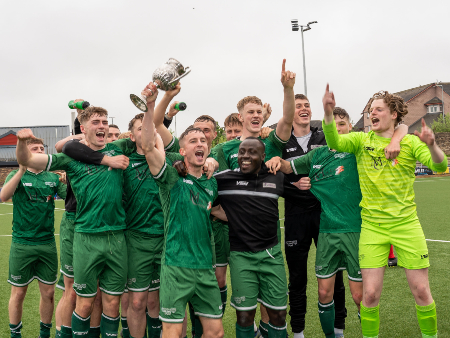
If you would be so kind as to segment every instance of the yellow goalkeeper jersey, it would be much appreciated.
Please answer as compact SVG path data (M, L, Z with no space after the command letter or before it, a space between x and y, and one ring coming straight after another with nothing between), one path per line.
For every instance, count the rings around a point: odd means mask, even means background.
M389 143L391 139L378 136L372 131L368 133L358 132L342 135L338 135L334 120L329 124L322 123L328 147L337 151L353 153L356 157L362 198L360 205L362 209L361 215L362 219L375 223L393 223L412 216L416 211L415 196L413 186L415 178L415 171L416 161L419 161L434 171L445 171L447 167L447 157L439 164L433 162L427 145L414 135L406 135L401 142L401 150L399 156L393 160L386 160L384 150Z

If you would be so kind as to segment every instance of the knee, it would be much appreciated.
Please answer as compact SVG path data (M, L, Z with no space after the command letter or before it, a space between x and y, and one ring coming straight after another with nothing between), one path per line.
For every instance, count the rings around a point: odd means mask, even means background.
M54 299L54 288L53 286L51 287L47 287L43 289L40 291L42 299L44 299L48 301L53 301Z
M94 302L95 306L101 306L102 304L102 299L101 292L97 292L96 296L95 297Z
M420 301L422 303L430 303L431 295L430 289L429 289L428 285L424 284L420 284L415 286L415 293L414 291L417 300L416 299L416 303L420 303L418 301Z
M121 299L121 304L122 308L123 308L127 309L129 305L129 298L128 294L124 295L123 295Z
M22 303L24 301L26 294L26 288L21 288L17 287L15 291L11 293L11 298L10 296L11 301L16 302Z
M237 324L242 327L247 327L253 325L254 317L254 311L237 311Z
M281 310L283 311L271 311L270 315L269 313L270 322L274 325L280 327L284 326L286 322L286 310Z
M371 289L365 289L364 292L364 302L368 305L366 306L372 307L377 305L379 301L379 294L376 289L375 289L369 288Z
M360 292L352 292L352 297L355 303L355 304L359 306L361 302L363 297L362 298L362 293Z
M219 288L222 288L226 286L226 274L225 276L221 275L217 276L216 275L217 279Z
M134 296L131 302L131 306L133 310L133 311L137 312L141 312L145 311L146 304L145 300L140 299L138 298L134 298Z
M92 310L92 304L87 301L88 299L79 298L79 300L76 304L76 308L75 312L80 316L85 318L89 316L91 314Z
M333 298L333 290L327 290L329 289L319 287L318 291L319 301L322 303L330 303Z
M71 306L75 307L76 303L76 300L77 296L75 292L71 287L68 291L66 291L65 297L67 297L66 299L69 301Z
M216 327L212 329L208 330L204 330L203 337L208 338L223 338L224 336L224 331L222 325L219 326L221 327Z
M150 311L155 310L159 308L159 300L157 299L148 299L147 306L148 310Z

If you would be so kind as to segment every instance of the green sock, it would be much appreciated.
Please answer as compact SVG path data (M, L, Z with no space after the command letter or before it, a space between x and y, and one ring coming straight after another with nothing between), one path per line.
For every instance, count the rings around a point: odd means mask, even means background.
M10 329L11 333L11 338L20 338L22 337L21 332L22 327L22 322L18 323L20 324L9 324Z
M252 324L251 326L243 327L239 326L236 322L236 338L254 338L255 335L254 330L254 325ZM287 336L283 337L284 338Z
M122 317L121 316L120 321L122 325L122 332L123 338L130 338L129 330L127 321L127 317Z
M271 324L269 320L268 329L268 337L271 338L286 338L287 336L287 327L286 323L283 327L279 327L272 324Z
M62 338L72 338L72 328L70 327L65 326L61 325L60 336ZM88 336L89 338L89 335Z
M61 338L61 330L58 330L56 327L55 329L55 338Z
M416 304L416 309L419 326L422 332L423 338L433 337L437 337L437 325L436 306L434 302L426 306L420 306Z
M162 322L157 318L150 317L147 312L146 318L147 316L147 324L148 338L160 338L162 327Z
M90 317L89 315L86 319L80 316L74 311L72 315L72 336L73 338L80 337L85 338L89 331L90 321Z
M103 337L117 337L120 321L120 315L115 318L114 318L107 316L103 313L102 313L100 329L102 338ZM125 331L128 335L128 331L129 330L124 330L124 338L125 336Z
M335 309L334 300L329 303L325 304L318 302L318 306L319 318L321 323L322 329L324 333L327 338L335 338L334 326L335 320Z
M268 338L268 329L269 327L267 323L265 323L261 320L260 319L259 329L260 333L263 338Z
M360 312L361 322L362 333L364 338L377 338L379 333L380 318L379 315L379 306L367 308L363 306L361 301L361 308Z
M227 302L227 285L226 285L222 288L220 288L220 292L222 304L222 313L224 314Z
M100 326L96 326L98 327L90 327L89 329L88 338L100 338L101 330L100 331Z
M50 338L50 330L52 326L52 323L47 324L40 321L40 330L39 337L42 338Z

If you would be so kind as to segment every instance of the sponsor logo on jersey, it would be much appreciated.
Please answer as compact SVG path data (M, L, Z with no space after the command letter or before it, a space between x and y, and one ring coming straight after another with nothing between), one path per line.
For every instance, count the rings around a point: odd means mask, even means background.
M213 191L209 190L210 189L205 188L205 191L207 191L209 195L210 194L212 197L213 195Z
M249 182L247 181L238 181L237 180L236 185L247 186Z
M219 310L222 310L223 309L223 305L222 304L219 306Z
M103 153L107 156L111 156L109 157L114 156L115 152L114 150L110 150Z
M237 158L238 156L237 152L236 154L234 154L230 155L230 159L233 158Z
M365 257L365 255L364 254L360 254L359 257L359 261L362 261Z
M160 279L155 279L157 280L152 280L151 283L153 284L160 283Z
M244 296L240 297L234 297L234 300L236 304L240 304L246 300L246 297Z
M132 167L138 166L139 165L143 163L144 162L139 162L137 163L132 163Z
M313 149L318 148L323 146L321 145L311 145L311 149Z
M322 270L323 267L321 266L317 266L316 264L315 269L316 273L317 272L321 270Z
M76 336L86 335L90 332L88 331L73 331L73 334L78 335Z
M32 186L32 183L23 183L23 186Z
M131 284L136 282L136 278L130 278L127 280L127 284L130 285L131 285Z
M82 290L82 289L86 288L86 284L74 283L73 286L75 288L78 290Z
M263 183L263 188L272 188L276 189L276 184L274 183Z
M421 255L421 259L425 259L428 258L429 255L427 254L423 254L425 255Z
M193 181L188 179L183 179L183 182L189 184L193 185Z
M49 202L52 198L52 197L50 194L48 197L47 195L46 202Z
M358 271L358 275L362 274L361 273L361 271Z
M46 185L50 187L56 187L56 182L45 182L45 186Z
M334 155L334 158L341 158L341 159L345 157L347 156L345 155L349 154L344 152L342 153L338 153Z
M161 311L165 314L170 316L171 315L176 312L176 308L161 308Z
M297 150L297 147L293 147L293 148L286 149L286 152L292 152Z
M11 275L11 278L16 281L20 280L22 277L21 275L17 276Z
M297 245L297 240L292 240L294 241L286 241L286 245L289 247L291 247Z
M322 166L323 165L313 165L313 169L320 169Z
M65 267L65 269L71 272L73 272L73 266L70 266L66 264Z
M399 162L397 159L393 159L392 162L392 166L395 166L400 163Z
M336 168L335 176L336 175L338 175L344 171L344 166L340 166Z
M372 147L365 147L364 149L368 151L373 151L376 149Z

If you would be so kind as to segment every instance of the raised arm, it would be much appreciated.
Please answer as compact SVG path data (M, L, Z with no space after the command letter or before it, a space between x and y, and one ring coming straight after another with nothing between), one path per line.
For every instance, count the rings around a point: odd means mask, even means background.
M0 192L0 200L2 201L6 201L10 199L14 194L15 191L23 176L27 169L27 168L21 165L20 165L18 170L11 178L10 176L11 174L7 176L6 182Z
M148 161L150 171L154 176L158 175L165 164L165 158L159 150L155 147L157 139L157 135L155 131L155 127L153 122L155 105L155 101L158 94L156 86L152 83L146 86L146 87L142 93L147 99L148 111L144 113L144 116L142 124L142 148L146 157L147 163Z
M279 121L277 125L276 132L277 136L283 140L287 140L290 138L295 111L295 97L293 88L295 83L295 78L296 74L292 72L285 70L286 59L284 59L282 65L281 82L284 88L283 115L283 116Z
M165 113L172 99L180 92L181 88L181 84L179 82L176 87L172 90L166 91L164 95L158 104L155 108L154 113L153 122L161 137L163 141L165 147L169 145L173 139L172 135L168 129L164 124L164 119ZM171 107L171 113L172 117L176 115L173 110L174 103Z
M77 135L70 135L67 137L59 141L55 144L55 148L58 153L59 153L63 152L63 148L66 143L72 140L75 140L80 141L85 139L85 138L84 134L79 134Z
M431 157L432 163L426 161L426 154L420 153L418 152L415 157L421 162L428 166L433 170L438 171L445 171L447 167L448 163L447 157L439 147L435 141L435 136L431 129L427 127L423 118L422 119L422 128L421 132L415 131L414 134L419 137L420 140L426 144L429 150Z
M23 129L19 131L18 130L17 135L18 141L16 149L16 153L17 161L20 165L38 170L45 170L48 162L48 155L42 154L31 153L26 144L27 139L31 138L35 138L35 137L30 129Z

